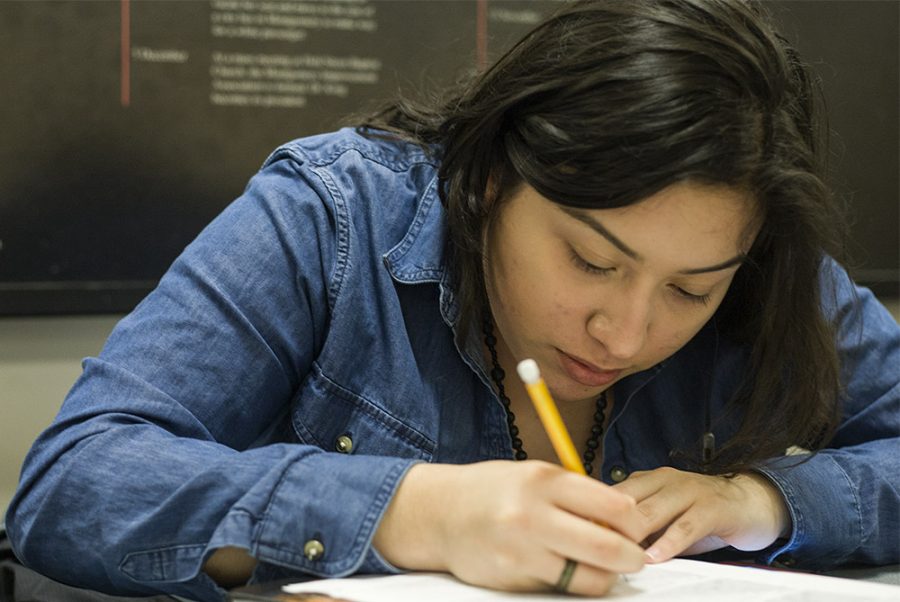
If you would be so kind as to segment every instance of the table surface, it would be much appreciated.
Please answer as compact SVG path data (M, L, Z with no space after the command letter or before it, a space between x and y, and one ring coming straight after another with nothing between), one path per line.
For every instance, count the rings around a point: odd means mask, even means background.
M830 576L882 583L900 586L900 564L872 567L859 567L843 568L823 573Z

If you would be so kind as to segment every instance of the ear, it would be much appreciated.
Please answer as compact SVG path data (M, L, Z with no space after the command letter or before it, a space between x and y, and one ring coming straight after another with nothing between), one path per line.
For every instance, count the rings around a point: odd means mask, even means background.
M486 206L490 206L497 202L497 200L500 194L500 186L496 177L491 172L488 176L483 199Z
M482 199L483 205L483 209L487 217L483 221L481 225L481 251L483 263L482 265L483 273L486 274L488 269L487 260L489 253L489 239L492 233L496 215L495 212L496 204L499 200L500 194L500 187L496 179L493 174L489 174Z

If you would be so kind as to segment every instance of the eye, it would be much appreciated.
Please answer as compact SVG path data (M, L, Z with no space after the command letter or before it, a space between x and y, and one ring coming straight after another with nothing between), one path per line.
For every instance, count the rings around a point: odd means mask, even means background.
M590 263L581 257L574 249L570 249L570 257L575 266L586 273L592 274L605 275L612 272L616 269L598 266Z
M700 295L691 293L676 285L672 285L672 288L678 297L689 302L701 305L708 305L710 298L709 294Z

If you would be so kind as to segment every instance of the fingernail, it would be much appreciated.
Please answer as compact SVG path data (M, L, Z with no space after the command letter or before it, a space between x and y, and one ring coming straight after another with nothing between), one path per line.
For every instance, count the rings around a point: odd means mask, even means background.
M659 551L652 547L644 551L647 562L654 563L659 562Z

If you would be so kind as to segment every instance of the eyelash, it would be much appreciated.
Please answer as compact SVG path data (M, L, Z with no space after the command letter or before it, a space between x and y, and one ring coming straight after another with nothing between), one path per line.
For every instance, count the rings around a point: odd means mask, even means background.
M594 265L586 261L572 249L570 255L573 262L579 269L587 273L597 275L608 275L616 269L614 268L605 268ZM677 286L673 285L673 289L680 299L700 305L708 305L710 298L710 294L698 295L692 294Z
M572 249L570 253L571 258L576 267L587 273L599 275L607 275L612 272L615 268L607 268L596 266L586 261Z
M684 290L679 287L675 287L679 296L684 299L692 303L695 303L699 305L708 305L710 298L710 294L699 295L691 294Z

